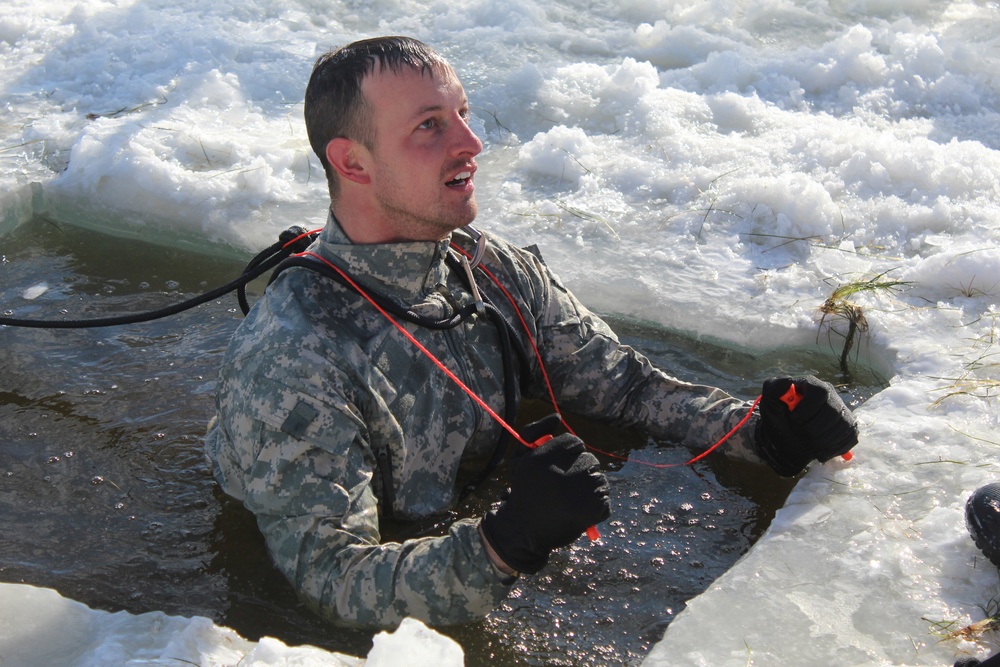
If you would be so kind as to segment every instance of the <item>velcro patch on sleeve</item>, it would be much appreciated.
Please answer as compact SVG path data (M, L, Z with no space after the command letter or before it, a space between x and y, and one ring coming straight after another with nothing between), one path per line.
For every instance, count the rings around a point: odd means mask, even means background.
M303 436L306 430L313 421L320 413L317 409L303 400L299 400L295 406L288 415L281 426L281 431L293 438L299 439Z

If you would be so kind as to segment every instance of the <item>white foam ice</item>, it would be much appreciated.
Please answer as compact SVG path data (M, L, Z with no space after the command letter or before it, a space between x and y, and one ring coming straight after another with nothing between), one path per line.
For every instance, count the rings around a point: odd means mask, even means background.
M261 248L288 224L322 225L324 182L301 127L301 93L313 59L326 48L372 34L406 33L435 45L455 64L471 96L475 127L487 146L477 173L481 226L523 244L539 243L549 264L594 308L752 350L837 344L818 310L838 285L881 277L899 286L852 296L866 317L861 358L889 378L890 386L857 410L863 434L855 461L815 467L801 480L770 529L749 554L677 617L646 665L942 665L965 652L986 653L990 640L938 639L935 628L977 620L996 595L997 579L964 532L962 506L971 490L998 477L997 371L1000 213L1000 17L996 3L856 0L548 2L478 0L460 4L411 0L311 3L253 0L243 3L9 0L0 11L0 87L0 180L5 185L3 231L33 211L120 234L232 253Z
M245 665L250 667L386 667L399 664L398 656L407 655L407 664L417 667L459 667L464 664L462 649L457 643L433 631L414 619L406 619L393 633L383 632L375 636L372 649L366 659L333 653L311 646L289 647L277 639L266 637L257 642L251 642L203 617L188 618L153 612L136 615L125 612L112 613L91 609L80 603L66 599L49 589L17 584L3 584L0 603L0 659L8 667L106 667L110 665L153 665L188 664L206 667L217 665Z

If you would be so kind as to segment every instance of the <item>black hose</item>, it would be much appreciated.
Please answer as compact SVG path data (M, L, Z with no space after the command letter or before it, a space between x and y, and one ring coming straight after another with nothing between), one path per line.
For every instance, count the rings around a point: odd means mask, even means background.
M70 329L116 326L145 322L174 315L203 304L235 290L238 292L238 301L245 316L250 308L246 298L246 285L274 267L293 253L305 250L312 237L299 227L293 227L281 233L277 242L254 257L240 276L232 281L208 292L176 304L152 311L116 316L69 320L42 320L18 318L0 316L0 326L7 326L27 328Z
M517 416L518 404L518 370L522 381L530 377L530 367L526 358L526 353L513 328L495 305L483 294L484 313L497 331L503 365L505 406L503 418L508 423L513 423ZM434 319L422 316L377 292L367 291L365 295L390 315L428 329L445 330L454 328L479 311L475 303L461 308L453 308L452 313L445 317ZM329 278L350 289L355 289L343 274L332 266L305 256L293 256L282 261L271 277L271 281L275 280L282 271L295 267L306 268ZM475 490L491 473L501 461L506 453L511 437L507 430L502 430L491 458L482 471L462 489L459 495L462 500ZM446 261L451 269L466 283L466 287L471 289L467 275L461 270L453 256L449 255ZM518 368L514 364L515 357L520 363ZM386 488L385 492L390 493L392 488Z

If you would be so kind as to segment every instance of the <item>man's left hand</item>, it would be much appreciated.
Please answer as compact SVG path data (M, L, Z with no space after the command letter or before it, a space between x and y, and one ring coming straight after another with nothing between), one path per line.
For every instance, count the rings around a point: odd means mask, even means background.
M753 438L756 449L761 458L782 476L794 476L803 470L814 459L823 462L849 451L858 443L858 428L854 416L830 384L811 376L800 378L773 378L765 381L760 402L760 416L755 429Z

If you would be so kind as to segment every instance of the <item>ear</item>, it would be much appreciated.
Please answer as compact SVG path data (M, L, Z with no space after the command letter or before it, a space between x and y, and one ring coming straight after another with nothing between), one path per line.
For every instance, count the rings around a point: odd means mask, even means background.
M362 184L370 183L370 175L365 167L367 152L361 145L347 138L339 137L328 142L325 152L327 160L339 176L347 180Z

